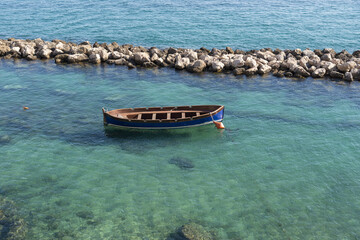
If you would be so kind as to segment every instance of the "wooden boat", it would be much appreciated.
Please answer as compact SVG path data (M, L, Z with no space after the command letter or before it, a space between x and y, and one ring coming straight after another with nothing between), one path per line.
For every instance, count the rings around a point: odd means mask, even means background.
M114 126L126 128L147 129L166 129L183 128L199 126L214 123L217 125L222 125L222 121L224 116L224 106L218 105L195 105L193 106L178 106L160 107L138 108L128 108L111 110L109 111L102 108L103 113L104 125Z

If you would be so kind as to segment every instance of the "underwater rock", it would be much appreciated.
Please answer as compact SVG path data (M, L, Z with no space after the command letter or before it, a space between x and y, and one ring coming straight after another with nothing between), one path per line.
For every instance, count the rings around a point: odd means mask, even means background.
M177 232L170 234L170 236L166 239L169 240L213 240L214 238L211 233L210 233L204 229L204 227L198 224L194 223L189 223L184 225L177 230Z
M188 169L196 167L194 165L189 159L181 157L174 157L172 158L168 161L168 163L173 164L177 166L181 169Z
M83 219L87 219L88 221L88 219L92 219L94 218L94 214L90 211L80 211L76 213L77 216Z
M27 227L26 223L23 218L19 216L17 208L15 206L14 202L0 196L0 239L3 240L21 240L26 239Z
M0 144L6 144L10 142L11 141L11 137L8 135L3 135L5 136L0 136Z

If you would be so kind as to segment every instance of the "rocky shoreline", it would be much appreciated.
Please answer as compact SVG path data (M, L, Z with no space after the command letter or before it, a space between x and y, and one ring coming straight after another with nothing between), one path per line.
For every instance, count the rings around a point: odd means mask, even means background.
M130 68L141 67L149 68L168 67L195 73L199 73L205 71L231 73L235 75L258 75L272 74L277 77L314 78L329 78L349 81L360 80L360 50L355 51L351 54L345 50L337 52L330 48L312 50L308 49L283 50L266 48L258 50L243 51L238 49L234 51L229 46L224 49L215 49L209 50L205 48L195 49L171 48L161 49L154 47L148 48L126 44L121 46L114 42L110 44L96 42L92 44L87 41L79 44L60 40L45 41L39 38L34 40L22 40L12 38L5 40L0 40L0 58L6 59L17 58L24 58L28 60L45 59L54 59L56 63L77 63L86 62L94 64L106 63L126 66Z

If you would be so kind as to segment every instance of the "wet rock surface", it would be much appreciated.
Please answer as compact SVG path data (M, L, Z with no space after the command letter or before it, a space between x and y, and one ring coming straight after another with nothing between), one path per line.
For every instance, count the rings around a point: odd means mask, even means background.
M54 59L57 64L86 62L94 64L99 64L103 63L127 66L129 69L137 67L151 68L170 67L182 71L186 71L194 73L208 72L221 73L232 73L236 76L241 75L249 76L271 74L278 77L315 78L327 78L343 80L350 82L360 79L360 50L355 51L351 54L345 50L337 53L332 48L326 48L322 50L299 49L287 50L265 48L258 50L243 51L238 49L234 50L230 47L223 49L213 48L211 51L203 47L199 49L168 48L160 49L155 47L147 48L128 44L120 45L116 42L110 43L91 43L87 41L78 44L59 40L45 41L39 38L34 40L24 40L11 38L6 40L0 40L0 57L5 59L18 58L24 58L30 61L38 59Z

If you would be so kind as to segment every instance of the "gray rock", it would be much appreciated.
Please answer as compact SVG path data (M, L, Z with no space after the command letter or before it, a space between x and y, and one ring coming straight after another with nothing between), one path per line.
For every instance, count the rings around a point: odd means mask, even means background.
M60 54L56 56L55 55L55 59L54 57L56 63L62 63L67 62L68 58L69 58L69 54Z
M146 68L153 68L158 66L154 63L152 62L146 62L142 65Z
M168 50L168 54L173 54L177 53L177 49L170 47Z
M228 52L226 53L234 54L234 52L232 48L230 47L226 47L226 49L224 49Z
M89 57L89 62L92 63L97 64L101 63L101 58L99 54L92 53Z
M243 57L240 57L238 58L234 60L233 59L232 66L234 68L240 68L244 66L245 65L245 61L241 58Z
M111 54L106 51L108 50L103 49L102 48L99 52L100 57L102 62L106 62L109 58L109 54Z
M188 71L193 72L199 73L203 71L206 67L207 66L205 62L202 60L198 60L196 61L191 65L190 64L188 68L187 69Z
M354 80L360 80L360 69L357 69L355 68L351 70L351 74L352 74Z
M344 76L344 80L349 81L347 82L352 82L354 80L352 75L351 72L346 72Z
M223 69L225 65L223 65L225 64L219 61L215 61L213 62L212 62L211 66L211 70L214 72L221 72Z
M342 72L349 72L351 69L351 65L348 63L342 63L344 64L339 64L337 65L337 69Z
M89 60L89 57L85 54L74 54L72 55L68 55L67 62L70 63L75 63L84 62Z
M159 49L155 47L152 47L149 51L151 56L153 56L155 53L158 57L162 57L164 56L164 52Z
M142 65L146 62L150 62L150 57L148 53L144 52L137 52L133 54L135 63L141 65Z
M164 60L161 58L159 58L153 61L153 62L159 66L163 67L164 65Z
M198 224L194 223L190 223L183 225L177 232L171 236L173 239L180 240L212 240L214 239L212 235L207 231L206 231L204 227Z
M257 67L254 67L246 69L245 73L248 77L249 76L256 74L258 70Z
M33 47L29 46L23 46L25 47L21 48L21 51L20 49L22 57L26 58L27 56L31 55L35 55L35 49Z
M289 72L285 72L284 75L286 77L293 77L293 73L288 71Z
M331 54L328 53L324 54L321 58L321 60L327 61L331 61L332 59L332 58Z
M76 213L77 216L83 219L90 219L94 218L94 214L90 211L80 211Z
M37 54L38 57L44 59L49 59L51 57L52 51L50 49L44 48L40 50Z
M51 57L54 57L61 54L65 54L64 53L62 50L56 49L51 53Z
M194 165L191 160L188 159L183 157L174 157L170 159L169 158L168 163L173 164L180 168L181 169L187 169L194 168Z
M249 68L257 68L258 64L257 63L253 58L249 57L248 57L245 62L245 66Z
M159 59L159 56L155 53L153 53L150 59L153 63L154 62Z
M282 78L283 76L284 78L284 73L286 72L281 70L279 71L274 72L274 76Z
M0 136L0 144L6 144L10 142L11 141L11 137L8 135L2 135L4 136Z
M8 54L10 51L11 50L9 46L5 45L0 45L0 56L4 56Z
M272 69L270 66L266 65L261 65L258 70L258 73L262 75L269 73Z
M294 74L302 77L306 77L305 78L310 76L310 73L306 71L303 67L299 66L297 66L294 70L293 72L296 73Z
M233 73L235 76L244 74L246 70L245 68L235 68L233 71Z
M332 71L331 70L330 75L331 78L342 79L344 78L344 74L336 71Z
M312 51L308 49L305 49L302 53L303 57L304 56L310 57L315 55L316 54Z
M324 68L320 68L318 69L317 69L310 75L314 78L322 78L324 77L326 73L326 69Z

